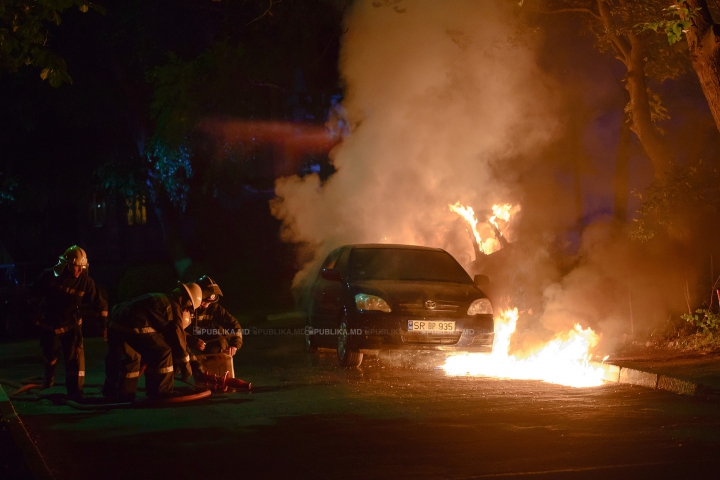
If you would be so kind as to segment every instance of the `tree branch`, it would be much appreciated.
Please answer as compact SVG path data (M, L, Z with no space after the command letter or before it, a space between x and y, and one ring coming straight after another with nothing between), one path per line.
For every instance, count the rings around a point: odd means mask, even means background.
M612 22L612 14L604 0L597 0L597 3L603 25L610 39L614 49L622 55L624 59L623 61L627 64L630 58L631 52L630 42L616 35L611 28Z
M279 3L283 0L269 0L269 5L266 11L264 12L259 16L249 22L245 25L246 27L253 23L254 22L268 15L272 16L272 11L271 13L272 7L277 3Z
M601 16L596 13L589 8L579 7L568 7L566 8L562 8L554 10L539 10L538 9L539 13L551 14L569 12L576 12L589 14L599 21L603 21L602 20Z

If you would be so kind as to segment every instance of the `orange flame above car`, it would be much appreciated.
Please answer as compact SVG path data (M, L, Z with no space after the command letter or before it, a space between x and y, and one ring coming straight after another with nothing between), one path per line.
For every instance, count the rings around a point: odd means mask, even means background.
M485 229L481 229L473 208L469 206L464 206L459 202L447 205L450 210L458 214L466 220L470 226L472 233L479 248L484 254L490 254L502 248L502 243L500 238L507 230L509 223L513 216L521 210L520 205L505 204L501 205L497 204L492 206L493 215L486 221Z
M522 357L510 355L510 340L516 329L519 314L517 308L502 311L495 323L495 337L492 354L471 353L448 357L443 367L447 375L455 376L462 375L481 376L527 380L539 380L551 383L574 387L589 387L603 385L604 369L588 361L591 357L590 350L599 342L599 336L589 328L583 329L578 323L572 330L555 335L554 339Z

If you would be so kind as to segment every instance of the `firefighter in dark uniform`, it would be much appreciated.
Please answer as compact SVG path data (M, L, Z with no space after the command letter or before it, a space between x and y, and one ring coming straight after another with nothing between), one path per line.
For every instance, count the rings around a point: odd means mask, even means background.
M237 320L218 303L219 299L222 295L220 288L214 281L207 276L203 276L196 283L201 287L203 299L201 305L196 311L192 326L188 329L187 342L189 346L206 354L225 353L232 357L242 345L242 328ZM207 372L201 357L192 356L191 365L196 378L200 377Z
M66 250L60 257L57 265L42 272L41 277L29 288L32 297L40 301L39 305L42 310L37 324L40 328L40 344L42 348L45 367L43 382L43 389L53 386L57 360L61 349L65 366L67 394L71 397L82 397L85 373L85 363L82 330L82 320L79 309L81 303L86 302L92 305L99 315L105 320L108 314L107 302L99 292L94 281L88 274L88 262L86 252L75 244Z
M145 375L146 395L150 398L162 397L172 394L176 368L185 380L192 375L184 330L189 325L192 312L200 305L202 298L201 288L193 283L186 284L180 283L170 295L155 293L146 294L129 301L116 305L113 309L107 331L109 351L106 360L106 378L102 394L107 397L116 397L124 402L135 398L138 380L141 373L141 363L146 365Z

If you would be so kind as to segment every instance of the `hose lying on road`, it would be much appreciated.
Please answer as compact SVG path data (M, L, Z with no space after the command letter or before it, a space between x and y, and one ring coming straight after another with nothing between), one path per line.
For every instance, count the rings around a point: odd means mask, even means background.
M207 389L194 393L164 398L148 398L131 402L111 403L79 403L72 400L66 400L65 404L75 409L88 411L133 408L159 407L199 400L211 396L211 391Z
M174 396L163 398L148 398L131 402L108 403L104 398L100 402L94 403L91 398L86 399L81 403L67 398L59 399L57 394L47 394L31 392L31 390L41 390L43 385L35 383L28 383L24 385L20 383L4 379L0 379L0 384L9 386L16 389L7 395L10 400L31 401L38 401L45 398L55 401L59 400L66 405L79 410L105 410L121 408L130 408L159 407L199 400L210 396L212 392L208 389L206 389L183 395Z

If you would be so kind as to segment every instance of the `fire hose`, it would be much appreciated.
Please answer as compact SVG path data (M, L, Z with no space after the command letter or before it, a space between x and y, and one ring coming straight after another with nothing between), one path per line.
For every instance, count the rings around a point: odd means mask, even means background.
M82 403L69 399L64 399L62 403L78 410L104 410L122 408L130 408L159 407L198 400L209 397L212 393L210 389L205 388L188 394L168 397L164 398L149 398L141 400L129 402L107 403L105 400L97 403ZM16 389L8 394L9 400L32 401L38 401L44 398L57 400L57 395L37 393L32 393L31 390L42 389L42 385L37 383L28 383L24 385L20 383L9 380L0 379L0 384L6 385ZM24 380L25 382L34 380L34 378Z
M229 376L230 372L228 370L224 375L220 376L213 374L195 374L199 383L203 383L213 390L225 392L229 389L244 389L251 390L252 384L241 379L237 378L230 378Z

